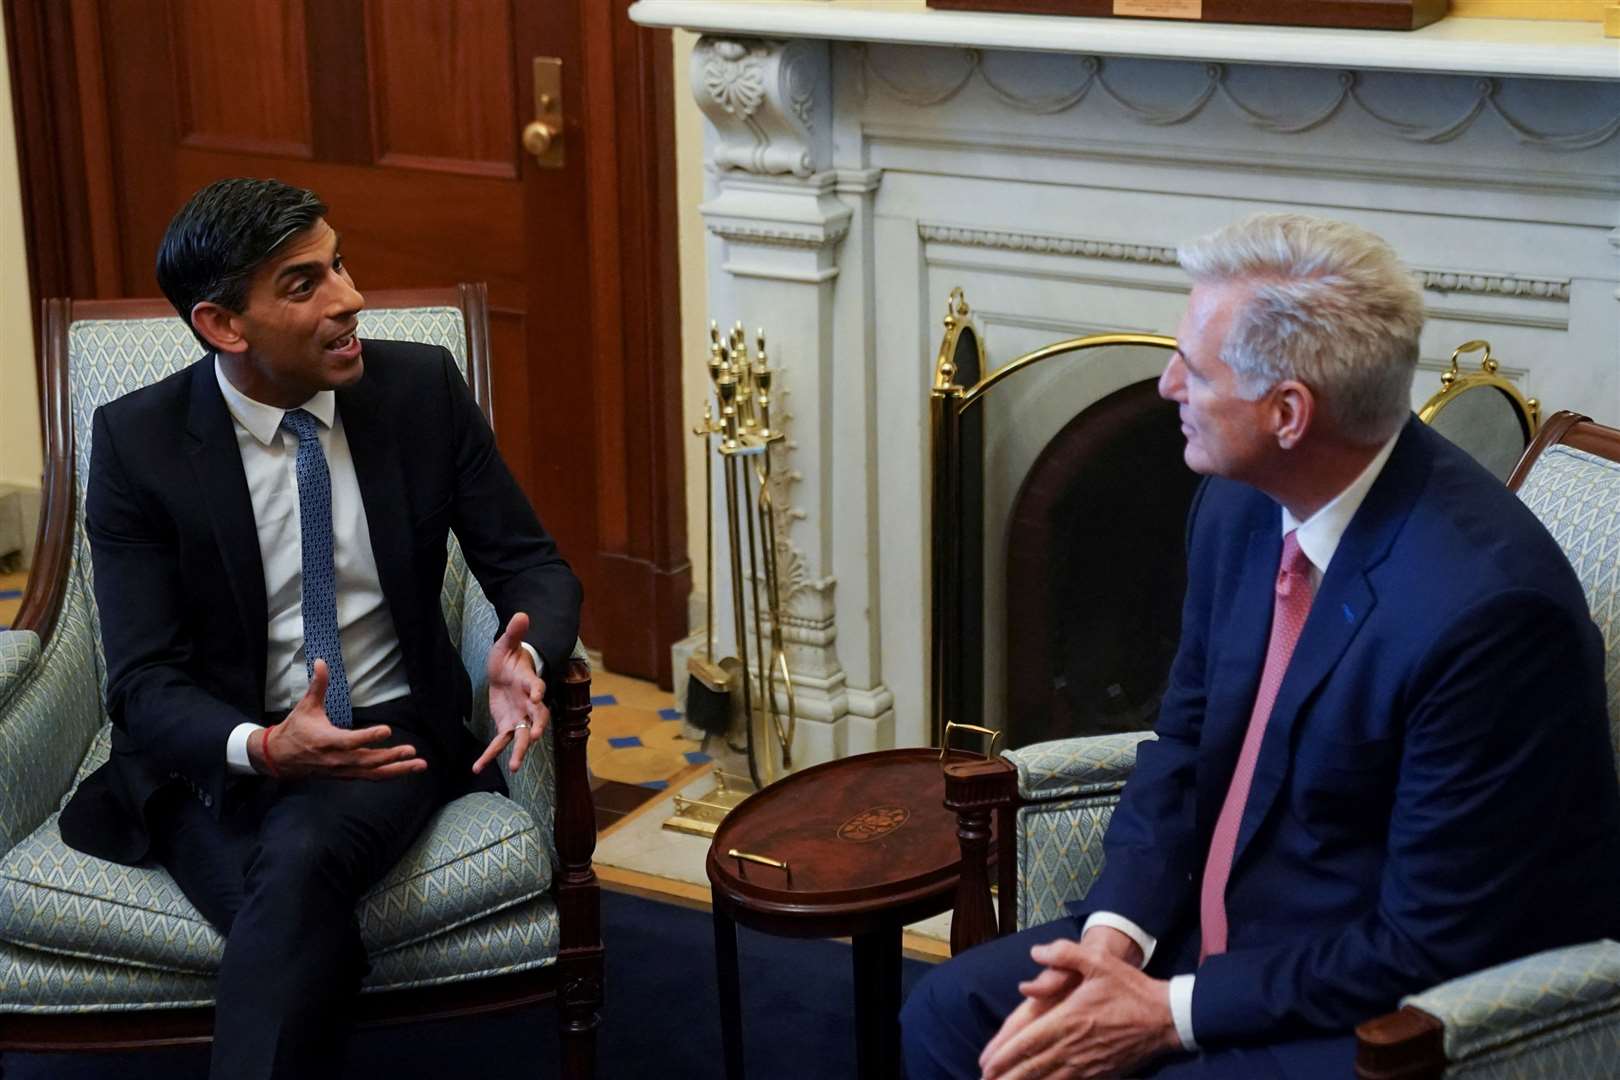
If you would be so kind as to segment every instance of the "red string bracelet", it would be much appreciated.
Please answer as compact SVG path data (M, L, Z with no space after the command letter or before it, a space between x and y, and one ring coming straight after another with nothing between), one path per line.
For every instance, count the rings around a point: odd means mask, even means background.
M263 736L261 743L261 753L265 764L272 778L279 779L280 773L273 759L270 749L270 734L274 727L262 728Z

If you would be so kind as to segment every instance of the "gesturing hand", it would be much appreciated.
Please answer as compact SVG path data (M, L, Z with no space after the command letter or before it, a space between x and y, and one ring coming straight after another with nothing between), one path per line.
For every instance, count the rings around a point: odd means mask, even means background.
M521 765L530 745L542 735L549 720L549 711L543 702L545 683L537 673L527 652L520 646L530 625L527 613L519 612L512 616L505 630L491 648L486 668L491 712L496 728L496 735L471 768L474 773L481 772L509 742L513 748L509 763L510 770L516 771Z
M306 692L287 717L248 742L249 755L256 767L281 779L318 776L348 779L385 780L425 770L428 766L411 745L380 746L391 737L391 729L384 724L353 730L334 727L323 706L329 675L325 660L316 659Z
M1010 1016L1002 1032L986 1048L979 1061L985 1080L1031 1080L1035 1078L1085 1078L1115 1075L1155 1055L1180 1047L1169 1005L1168 983L1148 976L1088 937L1087 941L1060 940L1033 947L1030 955L1048 970L1019 988L1028 999ZM1060 986L1067 989L1059 998L1052 995ZM1020 1021L1013 1032L1006 1033L1016 1018Z

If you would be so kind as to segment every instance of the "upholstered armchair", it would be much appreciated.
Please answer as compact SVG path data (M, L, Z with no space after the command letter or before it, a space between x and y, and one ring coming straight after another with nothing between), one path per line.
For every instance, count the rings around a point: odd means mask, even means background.
M1366 1080L1421 1080L1440 1077L1529 1078L1608 1077L1620 1070L1620 943L1604 940L1538 954L1441 984L1406 999L1399 1010L1358 1027L1357 1073ZM1606 676L1612 744L1620 763L1620 430L1601 426L1571 412L1560 412L1547 421L1508 481L1548 528L1574 566L1606 645Z
M160 867L125 867L81 854L63 844L56 819L69 794L109 753L109 725L103 709L104 667L82 514L94 408L182 367L199 352L185 325L160 303L49 301L45 311L47 491L38 561L15 629L0 634L0 1050L115 1049L205 1041L210 1031L213 981L224 943ZM357 1019L363 1024L396 1023L556 1000L558 1004L564 1076L591 1075L602 987L599 894L591 863L595 832L585 761L590 705L590 671L579 650L566 669L550 679L551 731L509 783L511 797L472 793L443 807L397 866L361 902L357 916L372 960ZM455 288L372 295L360 319L361 335L442 344L454 354L487 417L491 411L484 286ZM487 653L497 633L496 617L452 539L442 598L447 624L474 685L475 727L492 734L483 682Z

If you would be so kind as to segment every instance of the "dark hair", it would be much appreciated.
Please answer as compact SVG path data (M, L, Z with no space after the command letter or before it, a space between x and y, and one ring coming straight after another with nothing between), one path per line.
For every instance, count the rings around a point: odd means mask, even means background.
M243 310L252 275L286 239L313 226L327 211L327 206L313 192L270 179L235 178L218 181L198 190L170 221L159 247L154 271L160 288L205 347L212 347L192 326L191 312L196 303L209 301L236 312Z

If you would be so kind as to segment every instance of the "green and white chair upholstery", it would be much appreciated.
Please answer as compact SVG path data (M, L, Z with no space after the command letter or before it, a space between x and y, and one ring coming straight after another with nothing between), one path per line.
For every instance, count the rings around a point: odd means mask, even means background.
M108 758L111 731L102 705L105 681L88 545L81 525L93 409L190 363L199 350L189 331L164 305L142 302L50 302L46 306L47 441L50 458L41 552L16 629L0 633L0 1049L92 1049L206 1040L211 1026L213 981L224 943L160 867L126 867L81 854L62 843L56 817L77 783ZM397 866L362 901L357 914L373 965L362 994L361 1023L387 1023L558 1000L565 1076L591 1074L602 980L597 887L591 864L595 830L585 759L590 707L590 671L581 650L550 689L553 726L519 774L507 776L512 797L473 793L443 807ZM487 416L491 410L484 286L464 285L456 289L375 294L359 321L362 336L440 343L454 354ZM474 685L475 727L492 736L483 677L487 653L498 631L496 616L452 539L443 593L446 622Z
M1405 999L1400 1010L1358 1027L1358 1073L1367 1077L1413 1078L1452 1077L1482 1080L1591 1078L1620 1076L1620 944L1604 940L1538 954L1448 982ZM1560 412L1547 421L1508 482L1548 528L1574 566L1606 645L1606 678L1612 743L1620 766L1620 430L1604 427L1574 413Z
M1017 873L1016 930L1038 925L1064 915L1064 903L1086 896L1103 868L1102 840L1124 785L1134 765L1137 745L1152 734L1126 733L1056 740L1006 752L1004 756L1016 769L1018 802L1014 839Z

